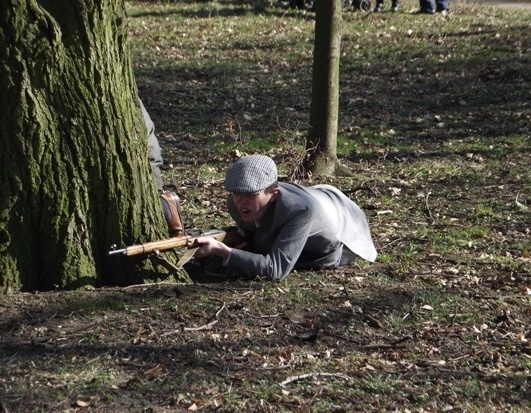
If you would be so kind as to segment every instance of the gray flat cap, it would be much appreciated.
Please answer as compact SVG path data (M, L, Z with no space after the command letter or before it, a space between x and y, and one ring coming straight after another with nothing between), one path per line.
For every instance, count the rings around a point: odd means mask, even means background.
M276 182L278 178L277 169L274 161L270 157L262 155L250 155L237 160L226 173L225 186L226 190L233 193L243 193L248 194L257 193Z

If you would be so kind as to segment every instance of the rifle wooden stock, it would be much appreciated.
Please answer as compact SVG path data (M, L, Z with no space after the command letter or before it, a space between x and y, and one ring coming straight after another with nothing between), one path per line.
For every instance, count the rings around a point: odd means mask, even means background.
M185 247L189 248L198 247L196 240L201 237L211 237L230 246L234 246L244 242L236 227L230 227L232 228L220 229L216 229L191 235L186 235L139 244L134 245L121 249L115 249L108 252L108 255L121 255L130 256L150 253L154 251L162 251L174 248Z

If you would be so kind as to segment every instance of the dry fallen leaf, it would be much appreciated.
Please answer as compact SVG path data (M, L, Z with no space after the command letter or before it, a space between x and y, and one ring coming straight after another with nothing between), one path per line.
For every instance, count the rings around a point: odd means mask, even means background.
M388 189L391 191L391 195L393 196L397 196L400 195L401 191L401 188L391 187Z
M161 364L159 364L154 367L144 372L145 375L151 377L157 377L161 375L162 373L163 368Z
M350 308L352 308L352 303L351 305L350 301L346 300L346 301L339 305L339 307Z

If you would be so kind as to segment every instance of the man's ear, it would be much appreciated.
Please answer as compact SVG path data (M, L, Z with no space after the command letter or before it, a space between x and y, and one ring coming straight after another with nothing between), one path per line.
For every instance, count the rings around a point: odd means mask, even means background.
M272 196L269 201L269 203L271 203L275 202L279 195L280 191L279 187L273 188L271 192Z

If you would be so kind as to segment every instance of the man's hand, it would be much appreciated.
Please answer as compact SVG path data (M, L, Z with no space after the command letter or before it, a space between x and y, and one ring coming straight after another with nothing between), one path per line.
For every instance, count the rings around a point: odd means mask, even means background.
M224 259L228 258L231 252L231 248L219 241L211 237L200 237L195 240L195 244L200 246L196 252L195 252L194 256L198 258L202 258L214 255L218 256Z
M218 256L225 260L230 256L232 248L241 249L245 248L247 244L245 241L237 245L230 247L212 237L204 236L206 237L199 237L194 240L193 246L199 247L195 253L194 256L198 258L202 258L214 255ZM242 238L245 236L244 231L239 227L237 231Z

